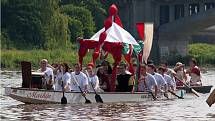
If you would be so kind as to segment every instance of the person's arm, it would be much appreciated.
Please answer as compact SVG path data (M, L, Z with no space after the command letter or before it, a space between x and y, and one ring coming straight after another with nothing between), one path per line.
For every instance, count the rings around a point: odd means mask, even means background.
M83 89L84 93L87 93L88 91L88 83L89 85L88 81L89 82L87 77L86 74L83 73L83 75L84 77L82 81L83 81Z
M96 82L94 88L95 90L99 89L99 80L97 76L95 76L96 81L94 82Z

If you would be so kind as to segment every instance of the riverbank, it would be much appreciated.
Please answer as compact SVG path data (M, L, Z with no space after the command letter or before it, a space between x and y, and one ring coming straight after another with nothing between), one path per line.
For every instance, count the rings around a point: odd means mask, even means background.
M38 68L39 64L39 61L44 58L48 59L50 64L56 62L66 62L70 64L71 65L76 62L78 62L78 50L77 45L73 45L71 49L67 49L45 50L1 50L1 68L4 69L11 70L15 70L20 69L20 62L24 60L27 61L31 62L32 64L33 69ZM178 57L172 56L167 57L168 60L170 65L174 66L174 64L178 61L180 61L188 65L188 58L193 57L197 59L198 63L201 67L210 68L214 68L215 66L215 45L203 44L192 44L188 45L188 56L184 57L176 56ZM92 58L92 51L85 56L83 63L86 64L90 62ZM112 64L113 60L112 58L109 54L108 59Z
M46 50L48 51L42 50L1 50L1 67L4 71L5 69L10 70L15 70L20 69L20 62L24 60L32 63L32 68L34 69L38 68L40 60L44 58L46 58L49 62L51 64L57 62L67 62L71 67L74 63L78 62L78 50L74 49L67 49L63 50L57 49L59 50ZM92 54L88 53L84 58L84 64L86 64L90 62L92 58ZM111 60L113 60L109 57L108 59Z

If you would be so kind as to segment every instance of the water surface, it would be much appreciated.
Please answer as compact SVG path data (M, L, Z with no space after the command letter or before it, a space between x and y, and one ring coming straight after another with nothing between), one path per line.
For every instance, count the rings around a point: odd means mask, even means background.
M4 91L3 87L8 86L21 86L21 73L14 71L1 71L0 86L0 97L1 101L0 110L0 114L1 120L63 120L82 120L80 121L89 120L148 120L155 120L159 121L164 120L171 121L169 120L180 121L186 120L189 121L197 121L195 120L204 121L215 121L215 105L209 108L205 101L210 94L202 94L199 98L191 94L185 95L185 99L164 100L160 101L139 102L127 103L115 103L93 104L69 104L65 105L55 104L44 104L42 105L24 104L9 97L3 95ZM203 74L202 79L204 85L215 85L215 70L211 70Z

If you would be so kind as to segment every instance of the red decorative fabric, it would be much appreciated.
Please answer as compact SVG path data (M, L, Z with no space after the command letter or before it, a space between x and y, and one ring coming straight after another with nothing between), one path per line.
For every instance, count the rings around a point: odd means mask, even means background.
M134 73L133 66L131 60L132 57L130 56L132 56L133 48L131 44L129 44L129 50L130 50L128 54L126 55L124 55L125 60L126 60L129 65L129 71L133 74Z
M102 44L105 40L107 36L106 32L105 31L101 33L99 37L99 44Z
M120 63L122 55L122 50L123 46L122 43L118 42L104 42L104 44L103 49L108 52L111 53L114 59L114 62L112 74L111 87L111 91L113 91L114 93L116 85L115 83L116 77L116 73L117 65Z
M144 41L144 36L145 38L144 31L144 23L136 23L137 30L141 39Z
M121 21L118 15L115 15L115 23L121 27L123 28L122 22Z
M99 46L94 50L93 55L92 63L93 62L94 64L96 60L99 56L100 51L100 47Z
M111 27L112 25L112 16L109 16L105 21L104 23L105 31Z
M115 4L112 4L109 9L109 14L112 16L117 14L118 13L118 9Z

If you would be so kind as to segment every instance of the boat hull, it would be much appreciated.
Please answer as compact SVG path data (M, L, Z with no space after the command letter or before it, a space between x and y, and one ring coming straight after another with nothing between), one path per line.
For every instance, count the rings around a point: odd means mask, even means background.
M200 93L210 93L210 91L213 86L192 86L192 88L196 91ZM177 89L181 89L186 90L187 93L191 93L191 90L189 88L182 86L177 86Z
M40 90L36 89L20 88L6 87L5 90L5 95L9 96L14 99L20 101L24 103L31 104L50 104L61 103L62 93L61 91L56 91ZM103 93L99 93L99 94L104 102L132 102L149 101L153 100L152 95L146 92L138 92L134 93L126 92L105 92ZM66 99L67 97L67 102L71 104L74 103L85 103L85 100L80 92L66 92L65 95ZM96 103L95 98L95 94L93 93L89 93L85 96L93 103ZM159 99L167 99L161 93L159 96ZM169 96L171 99L175 98L175 97L169 94Z

